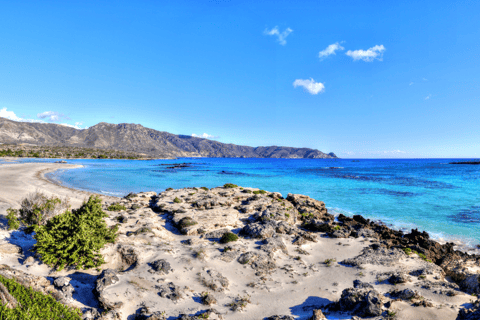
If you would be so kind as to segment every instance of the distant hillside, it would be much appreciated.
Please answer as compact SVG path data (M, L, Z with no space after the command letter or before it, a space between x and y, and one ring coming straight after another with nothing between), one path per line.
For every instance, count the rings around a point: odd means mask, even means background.
M81 130L57 124L18 122L0 118L0 143L18 144L25 143L46 146L68 146L88 148L94 148L125 151L145 154L154 157L230 157L253 158L337 158L334 153L327 154L315 149L272 146L268 147L253 147L222 143L211 140L184 135L177 135L146 128L137 124L111 124L103 122L89 128Z

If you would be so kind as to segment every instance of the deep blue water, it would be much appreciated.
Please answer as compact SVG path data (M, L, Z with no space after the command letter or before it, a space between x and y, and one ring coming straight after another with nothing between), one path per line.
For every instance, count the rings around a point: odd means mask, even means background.
M177 188L206 186L210 188L229 183L233 183L246 187L256 187L270 191L280 192L285 196L289 193L305 194L325 202L330 211L349 215L358 214L393 225L398 228L409 228L416 227L428 231L436 238L459 239L471 244L480 243L480 165L448 165L449 161L459 161L459 159L390 159L361 160L343 159L261 159L184 158L175 160L136 161L114 160L69 160L70 163L84 164L86 168L57 171L49 176L55 179L67 186L112 195L123 196L129 192L150 191L160 192L169 187ZM160 164L190 162L190 168L170 169Z

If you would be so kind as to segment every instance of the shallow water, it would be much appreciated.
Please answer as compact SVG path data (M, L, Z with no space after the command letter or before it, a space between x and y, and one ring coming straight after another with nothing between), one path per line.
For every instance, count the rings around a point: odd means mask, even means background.
M109 195L123 196L129 192L150 191L160 192L169 187L176 188L205 186L209 188L231 183L246 187L256 187L270 191L279 191L285 196L289 193L305 194L325 202L331 212L348 214L361 214L368 218L382 221L399 229L416 227L429 232L437 239L453 240L458 239L471 245L480 243L480 166L470 165L448 165L449 161L458 161L458 159L390 159L361 160L343 159L258 159L185 158L176 160L135 161L121 160L69 160L69 163L84 164L85 168L70 170L61 170L49 175L49 178L56 180L67 186ZM189 166L182 168L171 168L161 164L177 164L187 162ZM26 161L53 161L32 159Z

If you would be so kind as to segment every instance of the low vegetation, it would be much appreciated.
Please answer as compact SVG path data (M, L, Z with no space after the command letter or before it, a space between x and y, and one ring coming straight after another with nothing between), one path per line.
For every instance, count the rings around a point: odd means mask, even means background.
M37 158L48 158L71 159L77 158L96 159L128 159L132 160L137 159L145 159L150 157L140 153L124 151L101 149L76 147L58 146L32 146L8 144L0 145L0 157L14 157Z
M107 207L107 210L110 211L121 211L126 210L126 207L123 205L119 203L114 203Z
M40 192L35 192L27 195L27 197L22 200L20 210L9 208L7 217L10 230L11 229L18 229L20 223L32 229L36 226L45 225L48 220L65 211L70 208L68 197L62 200L55 197L50 197Z
M227 188L236 188L239 186L231 183L227 183L222 187Z
M248 304L251 303L250 297L248 294L244 296L243 297L239 296L236 298L230 303L228 305L232 311L239 311L245 309Z
M78 309L66 306L57 301L50 295L41 293L34 290L30 287L26 287L11 279L0 276L0 283L5 287L12 297L16 300L15 307L9 309L6 304L4 305L0 304L0 319L22 319L29 320L44 319L53 320L57 319L72 320L82 319L82 312Z
M238 240L238 236L235 234L231 232L224 233L220 240L221 243L227 243L231 242L236 241Z
M36 253L40 255L43 262L48 265L57 268L58 271L68 266L76 267L77 269L97 267L104 263L104 259L99 252L107 243L113 243L116 239L118 227L108 228L103 218L108 216L102 210L100 197L92 196L78 209L65 212L52 218L44 225L36 227L36 231L35 238L38 242L33 246Z

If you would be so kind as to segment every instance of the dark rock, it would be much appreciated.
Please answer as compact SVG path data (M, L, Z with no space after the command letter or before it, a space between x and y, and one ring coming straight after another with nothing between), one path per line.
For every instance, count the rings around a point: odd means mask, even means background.
M382 313L382 296L376 290L370 289L365 289L349 288L344 290L339 301L336 305L336 309L344 311L351 311L355 315L362 317L369 317L380 316Z
M373 286L371 284L363 282L362 281L357 279L353 281L354 288L359 289L373 289Z
M114 303L106 299L103 295L103 291L109 286L118 282L119 280L116 272L112 269L104 269L96 281L96 286L94 292L97 296L100 303L100 306L104 309L113 309L120 308L123 304L122 302L118 302Z
M164 259L160 259L151 263L150 265L152 268L153 272L155 272L161 274L167 274L173 271L169 262L168 262Z
M176 302L184 297L184 293L185 289L175 285L172 281L166 285L157 286L157 289L159 289L159 291L158 295L163 298L167 298L175 302Z
M400 299L405 300L409 300L419 296L417 292L411 289L407 288L402 290L396 289L392 291L388 292L391 297Z

